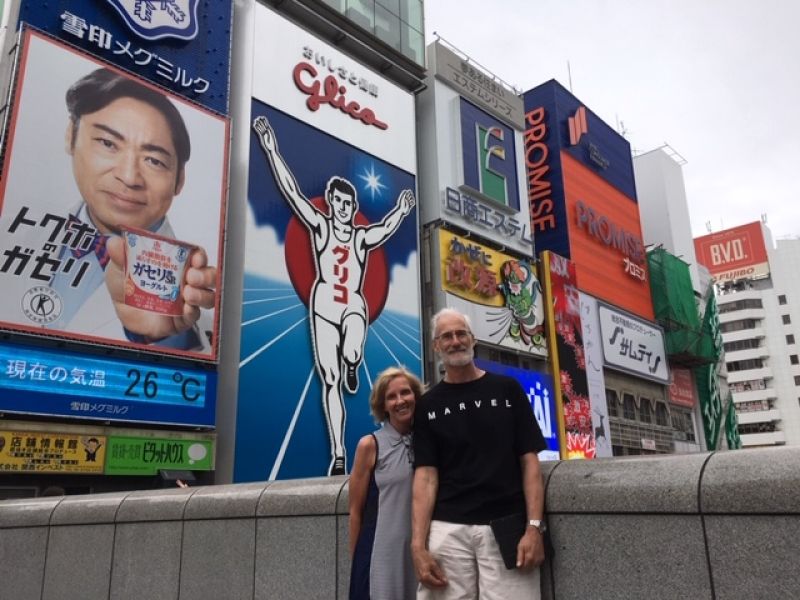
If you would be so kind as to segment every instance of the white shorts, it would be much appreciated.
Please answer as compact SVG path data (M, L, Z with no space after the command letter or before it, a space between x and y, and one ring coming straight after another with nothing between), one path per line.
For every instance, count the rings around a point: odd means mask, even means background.
M418 584L417 600L537 600L541 599L539 567L528 570L506 569L492 531L488 525L465 525L433 520L431 524L428 543L429 551L442 568L448 580L448 586L435 591Z

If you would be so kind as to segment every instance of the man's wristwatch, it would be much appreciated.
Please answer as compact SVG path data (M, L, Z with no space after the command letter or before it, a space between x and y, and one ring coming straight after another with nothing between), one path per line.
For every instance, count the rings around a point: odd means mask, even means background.
M532 527L537 529L543 535L547 529L547 526L544 520L530 519L527 524L528 527Z

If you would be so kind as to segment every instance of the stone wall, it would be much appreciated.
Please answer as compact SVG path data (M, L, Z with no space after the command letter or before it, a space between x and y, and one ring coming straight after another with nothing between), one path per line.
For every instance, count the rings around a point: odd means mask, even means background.
M181 600L346 599L349 570L346 477L268 483L7 501L0 502L0 600L176 599ZM544 465L548 518L556 554L543 567L542 596L545 600L586 599L715 599L800 598L800 581L796 569L800 537L800 449L780 448L707 454L549 463Z

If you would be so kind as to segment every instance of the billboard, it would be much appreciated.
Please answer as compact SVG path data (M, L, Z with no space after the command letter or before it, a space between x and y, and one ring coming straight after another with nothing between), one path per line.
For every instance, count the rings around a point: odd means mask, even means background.
M219 308L227 170L228 120L156 89L142 81L82 54L29 28L25 36L0 189L0 285L4 291L0 306L0 328L36 335L62 338L210 361L217 360ZM180 297L187 300L182 314L170 315L135 309L126 304L125 244L120 236L123 227L143 229L164 238L183 240L193 248L183 277L167 265L146 270L152 282L181 283Z
M598 301L593 297L582 292L579 293L581 317L581 332L583 339L584 356L593 430L596 450L596 457L609 457L613 456L608 415L608 408L605 389L605 377L603 369L603 344L598 312Z
M694 239L695 251L698 262L708 269L714 281L720 283L732 282L740 279L763 278L769 276L770 272L766 246L761 221L748 224L709 234Z
M565 432L562 436L561 457L567 459L594 458L596 454L596 441L594 435L591 404L582 332L580 296L575 268L573 262L545 250L541 255L543 273L542 278L545 291L545 308L551 353L550 357L553 373L559 374L555 381L556 393L560 408L560 425Z
M0 430L0 473L104 474L109 475L154 476L164 469L176 469L194 471L210 471L214 469L214 434L175 433L159 431L117 430L121 433L110 433L110 429L84 426L57 426L52 430L37 423L19 423Z
M537 251L548 250L574 261L582 291L648 319L654 318L646 259L633 174L629 143L553 79L525 93L525 158L531 228L536 238Z
M442 289L447 293L446 305L470 316L475 336L482 341L542 356L547 356L547 350L544 329L544 311L542 289L536 274L535 266L527 259L522 259L500 252L444 229L438 229Z
M233 3L229 0L202 2L198 0L141 1L135 0L59 0L50 2L21 2L19 19L57 38L182 96L222 114L228 114L228 102Z
M697 398L692 378L692 373L690 369L672 367L670 370L669 400L672 404L689 408L693 408L697 402Z
M544 460L558 460L560 455L559 432L556 403L556 395L552 375L545 373L525 370L482 359L476 359L475 363L479 368L491 372L509 376L517 379L528 397L540 429L547 444L547 448L539 453L539 459Z
M575 263L581 290L595 297L620 307L639 316L652 320L654 316L649 280L649 272L637 205L570 156L564 155L562 161L571 260Z
M0 428L0 473L18 472L25 473L61 473L102 474L105 456L106 437L99 435L87 435L60 433L46 433L35 431L19 431Z
M598 310L603 352L606 366L663 384L669 383L669 372L666 355L663 330L658 326L604 304L598 304Z
M614 187L631 202L637 202L630 145L627 140L585 106L580 100L555 80L551 80L523 93L527 129L537 120L545 123L550 134L546 139L553 160L558 160L561 151L589 169L608 184Z
M160 470L171 469L195 471L210 471L214 469L214 440L194 438L190 435L167 437L154 432L151 436L109 435L107 439L106 459L104 471L105 475L157 475Z
M415 168L414 96L264 7L255 6L256 31L270 31L255 42L246 243L234 481L244 481L340 474L348 472L358 439L375 428L367 403L373 379L385 368L400 364L420 374L421 362Z
M0 373L0 412L6 413L42 415L103 421L175 424L205 427L214 427L217 380L216 372L190 368L117 359L101 355L80 354L59 349L44 349L0 342L0 363L5 367Z
M464 97L468 98L473 104L505 121L516 128L520 128L523 110L522 100L516 93L499 82L496 77L483 71L467 58L462 58L437 40L428 47L428 55L433 59L428 62L433 65L433 74Z

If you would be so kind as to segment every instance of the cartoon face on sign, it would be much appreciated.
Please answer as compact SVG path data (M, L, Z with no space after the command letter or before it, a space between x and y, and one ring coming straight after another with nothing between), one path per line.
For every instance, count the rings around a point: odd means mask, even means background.
M397 230L416 205L411 190L403 190L398 196L394 206L377 224L359 224L357 192L354 185L344 177L334 176L328 180L325 190L325 205L310 201L300 190L295 177L278 149L278 143L273 129L265 116L254 119L253 127L282 197L307 232L316 275L312 282L307 300L316 367L322 387L322 400L331 446L331 461L328 468L328 475L346 474L346 456L344 440L345 410L343 392L356 393L359 387L358 372L363 360L367 328L371 319L365 292L365 282L370 254L386 242ZM295 270L292 280L297 288L298 274ZM287 261L292 276L292 261ZM287 248L290 243L287 232Z

